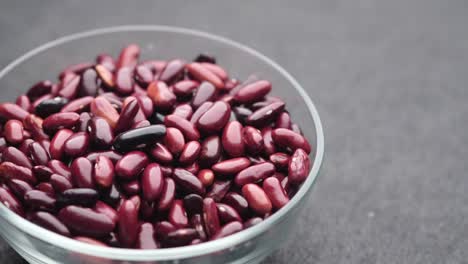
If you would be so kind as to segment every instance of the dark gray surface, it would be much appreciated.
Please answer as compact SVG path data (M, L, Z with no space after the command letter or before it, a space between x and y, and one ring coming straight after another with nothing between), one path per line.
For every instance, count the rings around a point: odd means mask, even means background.
M5 65L29 49L63 35L99 27L127 24L164 24L196 28L225 36L254 47L281 64L304 85L317 106L325 126L326 156L323 172L316 185L310 201L289 244L269 258L268 263L467 263L468 229L467 159L468 127L468 1L407 0L381 1L362 0L284 1L243 1L242 5L234 1L211 1L157 2L135 1L29 1L22 2L2 0L0 6L0 65ZM0 263L22 263L19 257L0 241Z

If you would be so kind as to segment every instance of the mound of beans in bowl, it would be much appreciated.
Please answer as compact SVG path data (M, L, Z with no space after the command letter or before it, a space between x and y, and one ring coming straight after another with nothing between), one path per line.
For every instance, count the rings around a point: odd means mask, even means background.
M102 246L144 249L151 249L184 246L222 238L257 224L286 205L309 174L311 146L289 115L282 100L269 95L273 84L254 75L241 82L231 78L212 56L200 53L192 62L176 59L167 61L153 60L140 61L140 47L133 44L123 48L117 60L106 54L97 55L95 62L75 64L60 72L57 83L47 80L36 83L13 103L0 103L0 201L12 211L34 223L59 234L84 242Z

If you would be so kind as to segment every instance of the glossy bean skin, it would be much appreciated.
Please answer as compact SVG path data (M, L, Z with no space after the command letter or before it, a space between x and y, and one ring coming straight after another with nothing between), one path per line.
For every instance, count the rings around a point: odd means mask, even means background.
M56 203L56 199L50 194L46 192L38 190L33 190L29 191L25 194L24 199L25 204L34 208L49 211L54 211L55 209Z
M205 230L204 220L202 215L203 213L203 199L202 202L201 206L202 206L200 214L194 214L190 219L191 226L197 231L198 235L198 236L202 241L206 241L207 239L207 234Z
M114 136L112 128L108 122L103 118L97 117L93 117L90 122L88 130L89 130L90 139L92 140L94 146L98 148L106 148L108 147L112 144Z
M215 177L215 176L212 170L208 169L203 169L198 172L197 176L201 183L206 187L210 186L213 184Z
M191 117L193 113L193 111L192 107L188 104L181 104L176 107L175 108L172 114L177 115L185 119L189 120Z
M100 97L95 98L91 104L91 111L95 116L100 117L106 120L109 125L113 128L116 126L119 116L118 112L115 109L109 101L109 100L102 96L98 96Z
M284 153L279 152L277 153L271 154L269 157L269 161L274 164L277 169L280 170L284 170L288 168L288 165L290 160L290 156Z
M175 182L185 190L188 192L197 194L202 195L205 193L205 189L203 185L199 179L194 175L190 172L184 169L179 168L175 168L173 174L173 178Z
M55 190L52 185L51 183L46 182L42 182L35 186L36 190L41 191L54 198L55 198ZM50 210L52 210L51 208Z
M225 176L230 176L234 175L250 166L251 163L249 159L245 158L241 157L243 158L235 158L227 160L222 161L217 163L212 166L212 170L217 174Z
M149 67L145 65L140 65L136 67L135 70L134 76L137 83L144 87L148 87L147 86L150 82L154 80L154 75L153 73Z
M243 135L243 127L241 123L237 121L232 121L226 125L223 131L222 138L222 145L224 150L229 156L234 157L239 157L243 155L245 150Z
M197 123L197 127L199 130L209 134L217 132L223 129L229 120L230 115L231 111L230 105L222 101L217 101L198 119Z
M214 98L216 94L216 87L214 87L212 83L206 82L202 82L199 86L197 90L196 90L191 102L192 107L195 109L199 108L200 106L206 102L213 101Z
M70 167L71 172L73 176L73 179L74 185L80 188L91 188L91 189L95 187L95 185L93 177L93 164L87 159L83 157L79 157L73 161Z
M186 65L186 68L190 74L194 76L196 80L203 81L207 81L213 84L216 88L220 89L224 88L224 84L222 80L215 74L205 67L199 63L191 63Z
M249 207L259 215L263 216L271 212L272 208L272 204L265 192L258 185L250 183L248 183L242 187L242 191L243 195L249 203Z
M1 104L0 105L0 118L7 119L7 120L12 119L16 119L21 121L24 120L29 113L28 112L17 105L12 103L3 103Z
M121 154L111 150L107 151L103 151L91 152L84 157L93 162L95 162L98 156L104 156L108 158L113 162L115 163L116 162L122 158L122 156Z
M50 159L48 151L39 143L38 142L34 142L29 145L29 150L32 161L37 165L46 165Z
M303 182L307 177L309 173L310 169L311 162L307 152L300 148L298 148L293 154L290 159L288 167L289 174L288 179L289 177L289 183L295 185L297 185Z
M220 239L221 238L231 235L240 231L243 230L243 224L239 221L234 221L232 222L231 222L222 227L218 232L211 237L212 240Z
M80 96L85 97L87 96L94 97L97 93L98 88L100 84L100 80L98 80L98 76L96 70L92 68L89 68L83 72L81 76L81 81L79 93Z
M137 100L135 99L133 100L132 100L124 106L121 112L118 120L114 130L117 134L118 133L128 130L130 128L135 117L140 110L140 108Z
M35 223L49 230L59 234L67 237L71 236L71 234L69 230L58 218L51 214L47 212L38 211L40 212L35 212L31 215L30 220Z
M167 111L171 109L176 101L176 97L164 82L158 81L154 81L156 82L151 82L148 86L147 90L148 92L148 96L152 99L154 104L156 108L162 111Z
M184 197L183 201L183 205L188 215L202 214L203 208L203 199L200 195L196 194L189 194Z
M135 178L145 168L149 161L145 153L140 151L132 151L123 156L123 158L118 161L115 166L115 171L116 175L124 179L130 180Z
M170 82L175 80L183 72L185 66L185 62L181 60L172 60L167 63L159 76L159 80L166 82Z
M23 124L21 121L12 119L12 120L7 121L4 127L4 131L3 134L7 142L13 145L16 145L22 142L24 139L23 133L24 129Z
M164 187L164 178L159 164L155 163L150 163L152 164L147 165L143 172L142 177L142 184L143 198L147 201L156 201L160 196L163 191Z
M105 156L98 156L95 161L95 163L93 169L93 174L94 180L98 186L99 186L106 189L111 187L114 177L114 167L113 163L111 159Z
M56 174L52 174L50 177L50 183L54 189L56 193L61 193L69 189L72 189L73 187L73 186L70 180L69 181L66 177Z
M231 186L231 180L217 180L212 184L211 189L207 194L206 197L208 197L212 198L217 202L221 201L227 193L229 190Z
M100 213L94 212L92 209L71 205L60 210L58 217L62 223L63 223L70 229L79 234L92 237L102 237L107 235L115 229L115 224L107 215Z
M171 232L166 235L165 239L166 243L171 246L181 246L189 244L193 239L197 238L198 234L196 230L192 228L182 228Z
M43 95L50 93L52 88L52 82L48 81L50 80L45 80L37 83L30 87L26 94L31 100L33 100Z
M183 135L181 131L176 128L170 127L166 129L166 134L164 138L164 143L167 148L173 155L177 156L181 153L184 148L185 144L185 140Z
M75 188L69 189L64 191L57 196L57 204L61 207L71 205L76 205L86 207L93 207L96 203L99 197L99 195L97 191L93 189L87 188Z
M228 79L228 75L226 71L224 69L217 65L212 63L206 62L201 62L200 64L205 68L206 68L210 71L216 75L223 81L227 80ZM222 87L225 88L227 87Z
M303 149L307 154L310 153L311 149L310 145L306 138L303 136L291 130L282 128L277 128L279 129L274 129L272 132L272 138L273 140L278 146L292 148L290 149L295 150L299 148Z
M292 125L291 123L291 119L290 115L286 112L281 112L283 113L279 114L276 120L275 125L276 128L282 128L291 129Z
M162 125L152 125L150 126L133 129L120 134L114 139L113 144L114 148L119 151L127 151L135 148L140 145L148 145L152 144L159 139L164 137L166 134L166 127Z
M244 229L246 229L258 224L264 221L263 220L263 219L259 217L254 217L245 221L243 225Z
M28 115L27 115L23 121L24 126L27 130L31 132L32 136L36 139L49 139L49 137L44 131L42 126L43 122L43 119L37 116L30 114Z
M146 95L138 95L140 96L136 96L138 102L141 110L148 119L153 113L154 111L154 106L152 100Z
M2 162L0 165L0 178L8 180L11 179L18 179L24 181L25 181L31 184L35 184L37 181L36 177L32 173L31 169L17 165L11 162Z
M103 65L99 64L98 63L95 67L95 70L99 78L102 82L104 86L109 87L114 87L115 84L114 81L112 73L108 68Z
M139 226L139 227L136 244L136 248L141 249L157 249L158 247L157 241L155 239L155 230L153 224L149 223L144 223Z
M273 177L269 177L263 181L263 185L262 186L264 191L270 200L272 204L272 205L275 209L279 209L286 205L289 201L289 198L286 192L277 178Z
M105 203L101 201L97 201L93 209L95 212L103 214L110 218L113 223L117 223L119 218L118 217L117 211L112 207Z
M45 118L53 114L60 112L62 109L69 101L68 99L61 97L54 97L56 98L47 99L42 101L33 109L35 114L42 118Z
M264 147L264 143L262 135L260 131L260 130L250 126L246 126L243 130L243 136L244 144L246 148L247 152L248 152L253 155L257 155L263 151Z
M196 124L202 115L209 109L210 109L213 104L213 102L209 101L201 104L195 111L192 115L190 119L190 123L195 124Z
M25 194L29 191L33 190L33 188L30 184L25 181L20 180L16 179L10 179L7 184L13 194L14 194L21 199L23 199Z
M201 146L199 142L197 141L191 141L186 144L185 144L179 157L179 161L182 165L186 165L191 164L198 158L201 150Z
M171 152L166 148L166 146L160 143L156 143L156 144L150 151L152 157L158 162L165 164L171 163L173 160L173 156Z
M236 175L235 179L235 183L239 186L244 186L245 184L257 182L273 175L275 171L275 168L273 164L269 162L264 162L256 165L251 166L241 171Z
M68 112L72 112L81 113L81 112L89 110L90 105L94 98L90 96L86 96L88 97L84 97L77 99L71 101L63 107L60 111L60 112L64 113Z
M158 209L159 211L163 211L168 210L170 206L174 199L175 193L175 183L173 179L169 178L165 178L164 188L163 188L159 201L158 205Z
M90 138L88 134L84 132L79 132L69 137L65 142L63 151L67 156L74 157L83 156L81 155L85 154L88 149L90 142Z
M206 230L208 236L211 237L217 233L221 227L221 226L218 214L218 210L215 201L211 198L205 198L203 201L203 218L205 226L205 230Z
M72 174L70 168L67 166L62 162L58 160L50 160L47 165L47 167L51 169L53 172L63 176L70 180L72 179Z
M219 136L214 135L209 137L208 137L203 141L201 145L201 149L199 157L199 164L205 167L209 167L218 161L221 155L221 149L222 151L221 142Z
M272 122L277 116L280 113L284 110L285 104L282 102L275 102L261 108L257 110L247 117L246 122L248 124L257 128L265 126L267 124Z
M184 135L187 140L194 141L198 140L200 138L200 134L197 128L189 121L179 116L175 115L169 115L164 118L164 124L168 127L174 127L180 130Z
M242 222L242 219L238 212L232 207L226 204L220 203L215 204L217 205L218 213L221 223L226 224L230 222L235 221Z
M0 187L0 202L1 202L8 208L17 214L21 216L25 215L23 207L20 201L8 190L3 187Z
M140 54L141 51L139 46L135 44L131 44L122 49L116 64L116 68L119 69L123 67L127 67L131 68L135 67L138 61Z
M173 85L173 91L176 96L185 98L186 97L191 97L193 93L193 92L199 85L199 83L195 81L191 80L183 80L178 82Z
M116 90L119 94L126 95L127 95L133 92L134 86L133 73L133 69L129 67L120 67L116 72L114 77L114 81Z
M169 212L168 217L169 222L173 224L174 226L178 228L182 228L188 226L189 221L188 220L187 212L185 210L184 205L182 200L174 200L172 204L171 205Z
M51 141L50 147L49 151L52 159L60 160L63 158L64 150L64 145L67 140L73 135L73 131L72 131L68 129L60 129L54 136Z
M260 100L271 91L271 83L268 81L264 80L261 80L254 82L242 87L235 95L233 99L242 104L247 104L255 102Z
M51 115L45 119L44 118L43 125L43 129L47 132L51 133L49 132L55 131L60 128L70 128L77 124L79 122L79 118L80 118L79 114L71 112L66 112L68 113L58 113Z
M138 234L138 211L136 206L131 200L127 200L123 202L118 211L119 220L118 231L118 235L120 243L127 248L131 248L136 242Z
M246 217L248 215L249 211L249 205L247 201L243 196L238 193L232 192L230 192L226 194L222 200L222 202L228 205L229 205L237 211L242 217Z
M261 130L262 133L264 150L267 155L271 155L275 153L276 151L276 147L272 137L272 128L268 127L265 128Z
M3 161L8 161L23 167L30 169L34 166L33 165L26 154L18 149L14 147L7 147L2 153L2 157ZM27 149L26 153L31 154L30 151L30 145L31 144L27 145Z

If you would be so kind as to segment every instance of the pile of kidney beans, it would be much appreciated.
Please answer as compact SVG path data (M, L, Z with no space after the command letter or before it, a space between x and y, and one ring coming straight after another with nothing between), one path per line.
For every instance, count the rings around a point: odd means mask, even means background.
M43 227L62 235L95 245L145 249L182 246L221 238L255 225L287 204L309 173L311 147L297 125L292 122L282 100L268 95L271 89L271 82L252 76L242 83L229 77L212 56L201 54L191 63L180 60L163 61L153 60L139 62L140 48L133 44L124 48L116 61L107 54L98 55L95 63L83 63L67 67L59 76L58 82L42 81L34 85L14 103L0 103L0 200L14 212Z

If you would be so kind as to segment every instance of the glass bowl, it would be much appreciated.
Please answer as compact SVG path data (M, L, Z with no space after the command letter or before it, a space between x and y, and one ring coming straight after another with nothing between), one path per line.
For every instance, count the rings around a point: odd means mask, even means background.
M258 263L285 242L310 193L322 162L324 150L324 138L320 118L314 105L306 92L296 80L280 66L264 55L246 46L222 37L203 32L187 29L165 26L138 25L104 28L66 36L31 50L5 67L0 73L1 101L12 101L34 83L44 79L56 80L58 73L69 64L94 60L96 53L107 52L116 57L122 47L131 43L138 43L142 47L141 59L154 58L162 59L181 58L189 60L202 52L207 52L216 56L220 64L227 69L231 76L244 80L251 74L255 74L272 82L273 86L272 94L281 97L286 103L294 122L298 123L313 147L312 153L313 165L310 174L300 189L287 205L258 225L225 238L196 245L176 248L149 250L138 250L98 247L58 235L32 223L15 214L0 203L0 234L21 256L31 263L65 263L69 264L82 263L249 263Z

